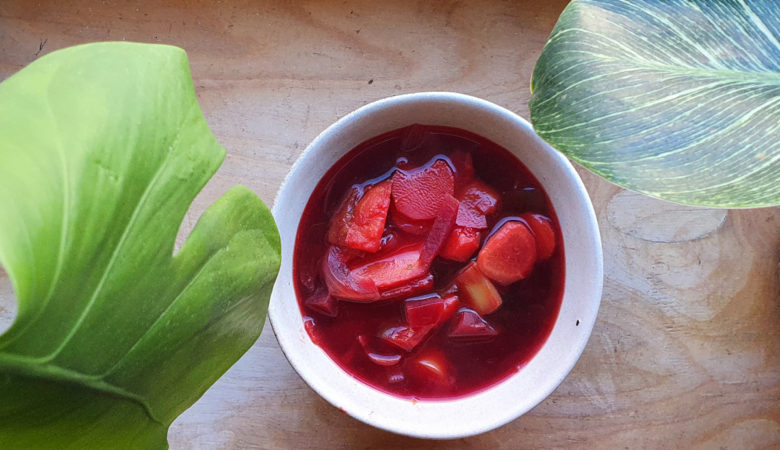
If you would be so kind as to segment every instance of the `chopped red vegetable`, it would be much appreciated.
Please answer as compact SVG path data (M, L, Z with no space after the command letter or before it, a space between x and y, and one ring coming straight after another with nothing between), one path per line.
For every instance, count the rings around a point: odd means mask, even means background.
M358 301L374 301L379 299L380 295L376 285L373 280L351 273L347 266L341 249L336 246L331 246L323 259L322 268L323 278L330 293L334 297Z
M428 267L422 263L420 258L423 247L423 243L403 247L387 255L383 255L376 258L361 261L361 265L352 268L351 273L354 278L371 280L379 290L396 287L409 281L426 275Z
M461 309L457 314L453 324L448 332L448 337L459 340L466 340L470 341L475 340L479 341L494 338L498 333L495 328L491 325L475 311L468 309Z
M454 176L448 164L443 160L439 159L428 165L408 171L397 170L392 178L392 199L397 210L405 216L413 220L425 220L434 219L446 195L454 195Z
M455 261L466 262L472 257L479 247L481 238L481 231L472 228L456 226L452 231L448 237L439 253L440 257Z
M440 320L444 313L444 300L437 294L430 294L424 296L407 299L404 304L407 323L412 327L417 327L437 324Z
M498 210L500 201L500 196L495 190L480 180L476 179L464 187L458 195L460 201L460 205L456 222L459 226L481 229L487 228L487 223L486 216L493 213Z
M408 325L399 325L397 326L389 327L382 331L379 335L380 338L408 352L412 351L415 347L421 343L433 328L432 326L412 327Z
M451 232L455 223L459 202L452 195L446 195L443 200L431 230L428 235L425 245L421 254L421 263L428 266L438 254Z
M426 293L431 292L434 286L434 278L432 274L428 273L422 277L415 279L396 287L383 290L380 294L381 299L391 299L401 297L409 297Z
M480 251L477 258L477 264L481 272L491 279L501 284L507 285L525 278L529 275L533 268L536 260L536 243L533 235L524 222L511 220L503 223L497 231L489 238Z
M376 252L379 248L384 229L391 197L391 180L385 180L375 185L366 187L362 197L358 199L358 189L354 186L348 193L331 222L328 237L330 243L336 245L343 245L358 250L370 252Z
M540 214L526 213L520 216L529 227L533 234L536 242L537 258L543 260L550 258L555 250L556 242L551 220L545 216Z

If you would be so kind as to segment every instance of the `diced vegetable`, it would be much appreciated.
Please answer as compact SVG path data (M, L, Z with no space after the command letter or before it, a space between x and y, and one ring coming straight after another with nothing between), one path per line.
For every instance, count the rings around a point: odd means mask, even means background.
M444 313L444 300L437 294L430 294L421 297L411 298L407 299L404 303L406 320L411 327L417 327L437 324Z
M400 213L413 220L425 220L434 219L446 195L454 195L454 176L448 164L442 160L436 160L432 164L408 171L397 170L392 178L392 199L395 206Z
M411 219L400 212L398 210L392 202L391 204L389 218L390 223L397 229L406 233L417 236L426 235L430 230L433 223L433 219L425 220L415 220Z
M330 293L327 289L319 289L310 296L306 298L305 305L312 310L328 317L336 317L338 312L338 302Z
M481 229L487 228L486 216L496 211L499 207L499 194L492 188L483 182L475 179L464 188L457 196L460 201L460 205L456 222L460 226Z
M472 257L479 247L481 238L481 232L473 228L455 226L448 237L439 253L439 256L453 261L466 262Z
M349 224L351 221L354 209L360 197L360 191L356 186L352 186L345 194L339 206L334 213L331 218L327 236L328 242L334 245L344 245L348 230Z
M431 291L434 286L434 278L432 274L428 273L422 277L412 280L400 286L384 290L380 294L381 299L391 299L399 297L409 297L419 295Z
M487 340L495 337L498 333L495 328L491 325L475 311L468 309L461 309L457 314L453 323L448 332L448 337L457 340L476 341Z
M491 281L481 272L476 263L472 261L456 276L455 282L459 289L461 302L472 309L476 311L481 315L486 315L496 310L503 303L500 295Z
M542 214L525 213L520 216L529 227L533 234L536 242L537 258L540 260L548 259L553 254L556 244L555 234L553 229L551 220Z
M414 279L424 276L428 270L427 265L423 265L420 259L423 243L419 243L401 248L387 255L383 255L379 257L362 261L361 265L352 268L351 273L354 278L371 280L378 289L382 290L396 287Z
M421 254L421 263L428 266L439 253L441 249L451 232L455 223L459 202L452 195L446 195L443 200L436 217Z
M358 198L358 190L355 186L350 190L331 221L328 236L330 244L347 246L354 249L370 252L376 252L379 248L389 208L391 195L391 183L389 179L375 185L366 187L362 197Z
M478 254L477 263L480 271L489 278L501 284L507 285L527 277L533 269L536 259L536 242L529 228L522 221L505 221L499 228L487 241Z
M430 294L428 295L407 299L404 305L407 322L410 326L415 327L430 325L435 327L450 319L457 312L461 305L457 295L451 295L443 298L436 294Z
M428 334L433 328L432 326L412 327L408 325L399 325L397 326L389 327L380 332L379 337L385 341L395 346L408 352L412 351L416 347L426 338Z
M359 343L369 360L375 364L382 366L391 366L396 365L402 360L402 355L396 350L383 341L373 336L359 335L357 338Z
M325 282L331 295L337 298L366 302L378 300L380 295L376 285L371 279L356 275L350 272L347 266L341 249L336 246L331 246L323 259L322 268L322 274Z

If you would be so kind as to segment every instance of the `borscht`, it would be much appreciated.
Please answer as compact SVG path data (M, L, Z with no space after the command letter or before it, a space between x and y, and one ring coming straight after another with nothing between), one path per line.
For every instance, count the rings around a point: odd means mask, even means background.
M482 137L461 129L414 124L365 141L343 156L318 183L306 206L297 231L293 261L294 285L307 333L344 371L370 386L398 397L429 400L462 397L492 386L521 369L535 355L550 334L560 309L564 279L563 241L555 212L541 185L511 152Z

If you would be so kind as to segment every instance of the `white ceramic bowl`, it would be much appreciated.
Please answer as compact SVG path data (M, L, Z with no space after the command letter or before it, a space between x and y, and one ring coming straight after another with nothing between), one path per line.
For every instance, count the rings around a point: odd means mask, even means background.
M547 397L563 380L573 367L584 349L595 321L601 297L603 272L601 242L594 212L585 188L570 162L535 134L529 123L512 112L484 100L459 94L432 92L397 96L375 102L358 109L330 126L309 145L292 168L276 197L272 210L282 236L282 266L270 300L269 316L279 344L294 368L313 389L337 408L368 424L397 433L424 438L457 438L481 433L502 425L522 415ZM563 235L565 254L565 286L560 312L551 334L539 352L517 373L489 389L455 400L411 401L380 392L345 373L318 345L313 344L305 330L292 279L293 250L299 221L309 197L322 176L344 154L367 139L414 123L455 127L481 135L514 153L543 185L555 209Z

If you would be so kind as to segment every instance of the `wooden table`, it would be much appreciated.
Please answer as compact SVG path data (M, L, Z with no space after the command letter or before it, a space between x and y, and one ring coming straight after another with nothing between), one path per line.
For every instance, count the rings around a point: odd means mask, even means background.
M169 439L172 448L527 448L572 447L634 448L711 447L743 448L780 445L780 290L778 259L780 251L780 208L740 211L694 209L666 203L619 189L580 169L598 214L605 255L605 287L599 318L585 352L571 374L551 396L526 415L495 431L463 440L434 442L407 438L369 427L341 413L309 389L286 362L269 325L253 348L170 428ZM66 46L98 40L126 40L175 44L188 51L199 100L211 128L229 153L224 164L193 205L183 227L187 232L207 206L234 184L245 184L270 204L284 176L308 142L335 120L363 104L394 94L433 90L455 91L482 97L528 117L529 81L536 58L566 1L556 0L440 2L424 1L357 2L347 1L245 1L103 2L6 0L0 3L0 79L4 79L41 55ZM10 319L12 295L6 275L0 271L0 318Z

